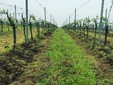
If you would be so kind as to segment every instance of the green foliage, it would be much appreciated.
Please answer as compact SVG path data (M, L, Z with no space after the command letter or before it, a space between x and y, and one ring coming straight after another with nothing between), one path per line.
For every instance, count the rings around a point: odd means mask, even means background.
M3 9L2 11L0 8L0 14L6 14L6 11Z

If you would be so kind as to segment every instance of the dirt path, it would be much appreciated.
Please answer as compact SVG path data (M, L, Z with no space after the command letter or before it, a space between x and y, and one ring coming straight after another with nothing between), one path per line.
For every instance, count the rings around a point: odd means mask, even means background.
M43 57L44 54L47 48L48 48L48 44L51 38L52 37L48 37L48 39L46 39L43 43L42 41L42 46L40 50L40 53L38 55L34 56L34 60L32 64L31 62L29 65L28 64L23 74L16 79L17 80L13 82L9 85L34 85L35 79L36 81L35 75L36 77L37 72L39 72L39 70L46 66L49 62L48 59Z

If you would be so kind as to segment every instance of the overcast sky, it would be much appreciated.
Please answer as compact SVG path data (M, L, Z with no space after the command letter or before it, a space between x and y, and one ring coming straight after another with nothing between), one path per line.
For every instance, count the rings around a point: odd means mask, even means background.
M50 14L52 14L52 15L55 19L59 26L61 26L65 20L69 17L70 14L71 16L71 21L75 20L74 19L74 11L76 7L77 9L77 19L82 19L89 16L90 17L95 17L96 15L100 15L101 1L103 0L28 0L29 2L29 11L30 9L29 13L31 14L32 12L37 18L41 18L44 19L44 12L43 8L35 1L41 2L40 3L42 6L47 8L47 20L50 21ZM0 0L0 5L0 9L9 9L10 12L13 12L14 10L14 8L12 7L5 6L1 4L2 3L12 5L16 4L18 8L19 7L23 8L23 10L19 9L17 9L17 12L21 13L24 12L25 14L25 0ZM111 4L111 0L105 0L105 5L104 9L105 7L104 11L106 8L109 9ZM87 2L90 1L90 2L85 5L84 4ZM110 18L113 22L113 17L111 17ZM113 11L112 10L111 15L113 15ZM80 6L84 5L83 7ZM105 13L104 14L105 16ZM18 16L19 18L19 15Z

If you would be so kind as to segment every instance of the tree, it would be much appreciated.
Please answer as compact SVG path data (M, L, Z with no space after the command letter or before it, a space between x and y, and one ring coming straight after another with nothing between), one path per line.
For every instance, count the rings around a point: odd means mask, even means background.
M7 16L7 17L12 27L13 31L13 47L15 51L16 43L16 26L15 21L12 17L8 15L8 11L6 12Z
M38 32L37 36L40 42L40 22L37 20L36 19L34 15L31 15L31 17L34 21L37 28L37 34Z
M2 33L3 31L4 22L3 19L0 19L1 31ZM0 10L0 14L5 14L5 10L3 9L4 10Z

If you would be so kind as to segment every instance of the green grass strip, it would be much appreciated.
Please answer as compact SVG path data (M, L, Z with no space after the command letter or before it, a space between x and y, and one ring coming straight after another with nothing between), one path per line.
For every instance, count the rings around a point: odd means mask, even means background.
M96 85L97 82L96 77L96 73L94 69L93 65L91 65L90 61L84 56L80 50L79 46L76 45L74 40L66 33L61 29L57 29L53 34L52 39L50 43L49 47L46 52L45 55L46 58L49 58L50 62L46 68L46 69L40 71L40 74L42 78L37 80L37 81L36 85Z

